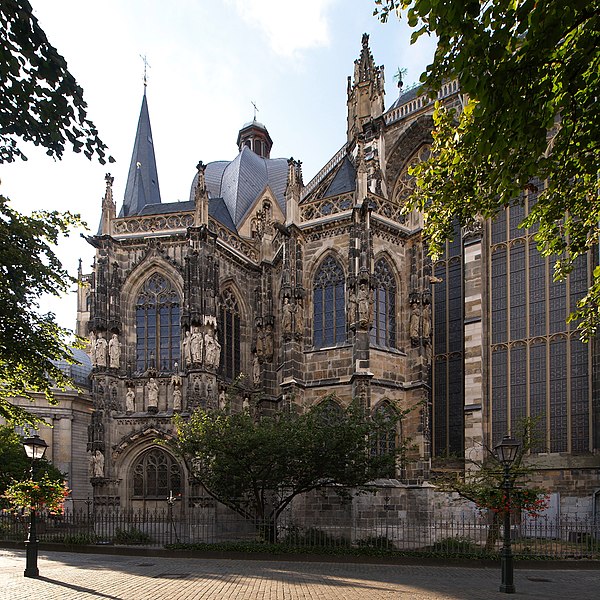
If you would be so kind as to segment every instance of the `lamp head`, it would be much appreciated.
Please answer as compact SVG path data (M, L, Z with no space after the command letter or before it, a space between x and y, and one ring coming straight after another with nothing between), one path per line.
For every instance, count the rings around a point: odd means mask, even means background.
M509 467L513 463L517 456L520 447L520 443L512 437L505 435L500 443L494 447L495 452L498 459L505 467Z
M34 436L24 439L22 442L26 453L29 458L33 460L38 460L43 458L48 446L46 442L36 434Z

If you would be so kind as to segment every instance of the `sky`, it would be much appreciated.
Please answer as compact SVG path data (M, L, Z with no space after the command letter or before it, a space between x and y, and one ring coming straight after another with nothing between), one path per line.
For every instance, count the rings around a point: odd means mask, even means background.
M259 109L255 117L266 126L273 141L271 158L294 158L303 162L303 179L306 184L346 141L346 82L360 53L362 33L370 33L370 45L376 65L385 65L386 108L399 96L394 75L399 68L406 69L406 83L416 82L432 58L435 42L426 38L411 46L407 23L392 17L383 25L373 16L374 0L156 0L105 0L96 3L77 0L31 0L35 13L49 40L67 60L69 70L83 88L89 116L116 162L107 166L88 161L83 155L66 152L61 162L48 157L44 150L23 144L28 161L0 166L0 193L11 199L12 206L25 214L42 209L79 212L93 234L97 231L107 171L114 176L113 191L118 213L122 204L143 92L144 56L147 60L147 94L162 202L187 201L198 161L232 160L237 154L236 140L239 129L254 117L253 101ZM67 270L74 275L81 257L84 273L92 271L93 249L76 231L55 250ZM39 310L54 312L60 325L74 330L76 317L76 296L74 292L63 298L43 297Z

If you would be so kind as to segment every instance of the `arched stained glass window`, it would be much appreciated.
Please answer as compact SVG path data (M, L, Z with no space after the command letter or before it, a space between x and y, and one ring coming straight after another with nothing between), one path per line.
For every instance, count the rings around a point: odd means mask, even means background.
M154 448L144 453L133 466L133 496L139 498L166 498L171 494L176 495L182 493L182 474L180 466L171 455L158 448Z
M374 317L373 326L370 332L371 343L374 345L392 348L396 348L396 281L391 267L389 263L386 259L380 259L375 263L374 276Z
M335 345L344 341L346 334L345 295L344 272L338 261L333 256L329 256L323 261L316 274L313 286L313 301L314 311L313 316L314 346L318 348Z
M223 292L220 307L220 312L219 329L220 327L219 339L222 346L220 371L222 375L231 381L238 376L241 370L241 348L240 315L239 305L236 297L232 290L227 289Z
M371 453L375 456L391 455L395 453L397 447L399 435L399 424L396 411L385 401L375 409L374 417L379 420L382 426L371 440ZM388 476L393 477L396 475L394 467L391 467Z
M141 373L149 368L156 368L162 371L173 371L175 363L179 361L180 349L180 300L179 295L170 281L158 273L154 273L145 283L137 298L136 305L136 370Z

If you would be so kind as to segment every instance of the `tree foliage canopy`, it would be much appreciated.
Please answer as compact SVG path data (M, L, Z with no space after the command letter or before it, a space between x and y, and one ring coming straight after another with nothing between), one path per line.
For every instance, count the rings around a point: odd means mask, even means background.
M355 404L344 412L332 412L325 406L319 405L302 414L282 412L255 420L249 413L228 414L223 411L195 411L187 422L180 418L177 423L178 435L174 444L178 453L184 456L193 474L215 498L249 520L273 522L294 497L323 485L360 486L378 477L388 476L403 453L404 447L398 445L395 451L385 454L372 452L374 440L384 432L395 431L397 420L389 415L368 417ZM343 487L337 487L336 491L343 495Z
M10 399L19 396L29 397L30 392L41 392L52 402L52 385L63 389L70 381L52 361L71 360L72 356L67 346L70 333L58 325L52 313L39 314L39 298L45 294L61 295L69 290L75 279L69 276L54 253L53 248L61 236L66 235L71 227L80 224L79 218L73 214L42 211L26 216L15 211L9 206L6 198L0 196L0 294L0 416L14 422L33 422L34 418L23 409L10 403Z
M454 224L468 225L476 218L492 218L505 207L523 202L524 194L537 195L537 201L521 226L538 229L536 239L542 254L555 257L555 278L562 278L572 269L573 261L597 244L600 232L600 114L598 96L600 85L600 2L596 0L456 0L375 0L375 12L384 22L391 12L403 13L414 30L412 42L424 34L438 36L434 60L420 79L427 88L437 90L445 79L458 78L464 103L461 114L450 114L440 104L436 105L433 152L430 159L413 170L417 178L417 192L409 209L419 208L426 217L425 229L433 256L441 254L444 240L452 237ZM596 267L588 293L571 318L579 320L583 338L590 338L600 325L600 267Z
M10 504L3 496L9 487L15 482L23 481L28 477L32 463L27 456L23 447L21 437L15 432L13 428L6 425L0 425L0 508L7 508ZM45 459L36 461L36 477L45 477L52 481L62 484L65 475Z
M69 332L57 325L53 314L39 314L39 298L46 293L61 296L74 281L63 268L53 249L61 237L68 234L69 229L81 223L77 214L42 211L26 216L12 209L7 198L0 196L0 416L16 422L34 422L37 418L9 402L14 396L28 396L28 392L42 392L51 401L51 385L63 388L70 382L51 361L72 358L67 346ZM96 128L86 115L86 107L82 90L68 70L66 61L49 42L36 17L28 0L3 0L0 4L0 164L26 158L18 141L32 142L45 148L49 156L60 159L67 145L91 159L95 156L103 165L106 160L106 146L98 137Z
M16 158L27 159L18 144L18 140L29 141L46 149L48 155L60 159L67 144L76 152L83 152L90 159L95 155L103 165L106 160L106 145L100 140L95 126L87 117L83 91L67 68L67 62L49 42L36 17L28 0L3 0L0 4L0 162L13 162Z

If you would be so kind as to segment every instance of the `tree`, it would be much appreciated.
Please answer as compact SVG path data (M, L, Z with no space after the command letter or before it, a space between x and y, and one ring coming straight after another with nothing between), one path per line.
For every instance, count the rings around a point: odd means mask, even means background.
M361 486L381 476L389 476L390 470L403 455L404 445L398 445L395 451L380 455L373 451L372 441L383 432L395 431L397 422L392 418L368 417L355 403L346 411L333 411L330 404L325 403L300 414L288 411L255 419L247 411L236 414L228 414L223 411L195 411L187 422L181 418L177 419L178 436L173 443L177 452L185 458L191 472L213 497L243 517L263 528L265 536L271 541L276 540L276 523L280 514L298 494L308 492L322 486L337 484L334 490L341 495L348 494L344 487Z
M484 461L467 460L468 467L463 473L436 478L436 484L441 490L456 493L461 497L472 502L481 510L491 511L492 517L492 526L489 530L486 545L487 550L492 550L499 536L499 526L505 513L518 514L525 513L533 517L537 516L547 508L548 504L547 492L541 488L530 484L534 469L524 461L530 451L538 444L539 420L535 418L527 418L520 421L517 426L516 437L521 443L516 457L510 468L510 479L511 487L510 498L506 499L506 493L503 486L505 473L504 468L493 451L486 447Z
M31 392L41 392L52 402L52 387L64 388L71 382L52 361L73 360L67 345L70 332L57 324L53 313L39 314L39 297L48 293L58 296L68 291L71 284L75 281L62 267L52 249L61 235L66 235L69 228L80 223L76 215L42 211L29 216L22 215L10 208L7 198L0 196L0 303L0 416L10 421L34 423L35 417L9 400L18 396L29 397Z
M75 214L44 211L26 217L10 207L8 199L0 196L0 416L13 421L33 423L36 417L10 403L10 397L28 396L31 391L43 392L48 399L52 399L52 385L63 388L70 382L51 361L72 358L67 348L68 331L58 326L53 314L39 315L39 298L44 292L60 296L74 280L63 269L52 248L70 228L81 223ZM82 151L90 159L95 156L101 164L106 161L106 146L98 137L96 129L87 116L82 90L68 70L66 61L48 41L27 0L3 0L0 6L0 164L26 158L18 144L19 140L43 146L49 155L60 160L67 144L76 152Z
M26 0L3 0L0 7L0 163L13 162L16 158L27 159L16 140L30 141L45 148L48 155L61 159L66 145L70 144L75 152L83 152L90 160L95 154L102 165L106 160L106 146L100 139L94 125L88 118L82 89L68 70L66 61L50 43L35 17L30 3Z
M5 425L0 425L0 463L2 467L0 471L0 508L7 508L10 502L4 497L10 487L17 482L23 482L28 477L31 467L31 461L26 455L22 443L21 437L15 432L13 428ZM55 485L63 486L64 475L46 459L36 461L36 479L44 479Z
M425 230L433 257L442 253L444 240L451 238L456 220L467 226L477 217L492 218L507 206L523 203L525 195L537 196L537 201L520 226L530 228L540 226L535 238L542 254L555 257L555 278L564 278L576 259L598 244L600 216L600 113L597 96L600 83L600 2L596 0L467 0L451 2L440 0L375 0L377 14L384 22L392 11L405 11L410 26L414 28L412 43L422 35L437 35L438 41L433 62L421 78L425 88L436 91L446 79L457 78L466 103L459 115L435 104L432 157L414 169L418 189L407 210L417 208L425 213ZM595 268L591 285L570 319L579 321L583 339L589 339L600 326L600 267Z

